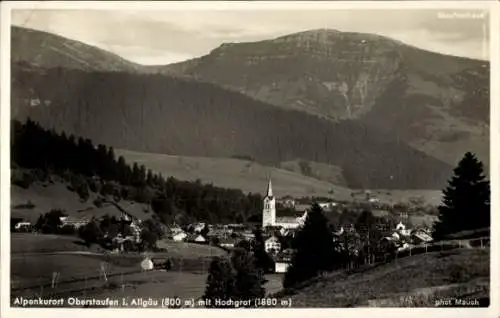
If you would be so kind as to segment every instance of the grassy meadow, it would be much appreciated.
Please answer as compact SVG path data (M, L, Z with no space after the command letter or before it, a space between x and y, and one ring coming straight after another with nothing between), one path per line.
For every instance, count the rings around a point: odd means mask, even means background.
M387 264L382 264L365 267L349 275L342 271L326 275L320 279L313 279L301 289L289 295L280 295L286 298L291 297L294 307L364 307L368 306L377 307L383 306L396 307L435 307L435 299L449 297L473 297L484 300L489 297L490 263L490 251L488 247L484 249L457 249L440 252L435 252L402 258Z
M97 196L92 192L89 199L85 201L81 200L77 193L69 190L66 183L55 177L56 181L53 184L36 182L26 189L20 187L16 185L11 185L11 217L19 217L32 222L36 222L40 214L44 214L54 209L62 210L68 215L72 217L84 217L89 218L94 217L99 218L105 215L120 217L121 211L114 205L106 203L99 207L94 204L94 200ZM140 219L144 220L152 217L145 204L122 200L118 203L118 205L132 215Z
M171 176L183 180L194 180L199 179L203 182L212 183L217 186L235 188L240 189L245 192L264 193L266 189L268 177L272 177L274 193L278 196L290 195L295 197L308 196L318 196L331 197L337 200L347 201L356 200L366 200L363 191L349 189L344 186L345 182L338 167L319 163L310 162L312 172L311 176L306 176L301 173L300 165L298 161L283 162L279 168L270 167L246 160L227 158L190 157L141 152L119 149L115 150L117 156L122 155L128 162L142 164L156 172L162 173L166 177ZM392 203L405 202L418 197L428 204L438 204L441 200L441 190L396 190L372 189L371 192L382 202Z

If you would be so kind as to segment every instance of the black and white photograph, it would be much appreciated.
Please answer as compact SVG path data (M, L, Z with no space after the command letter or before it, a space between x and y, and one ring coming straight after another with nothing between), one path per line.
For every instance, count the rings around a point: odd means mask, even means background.
M402 2L332 3L182 2L105 3L2 3L2 60L2 94L2 137L2 182L7 192L2 191L2 277L3 305L11 309L173 309L435 308L451 310L490 309L493 272L491 245L493 158L490 134L490 117L493 113L492 66L499 31L491 29L492 19L498 19L498 3L488 2L406 5Z

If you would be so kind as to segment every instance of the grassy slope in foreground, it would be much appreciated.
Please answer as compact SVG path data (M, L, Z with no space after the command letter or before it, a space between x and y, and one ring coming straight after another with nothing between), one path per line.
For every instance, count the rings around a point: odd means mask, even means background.
M316 279L295 294L287 297L291 297L293 307L339 307L366 306L379 307L383 306L396 307L406 306L415 307L434 307L437 298L457 297L484 298L489 297L490 263L490 249L456 249L450 251L425 254L403 258L395 262L384 264L355 273L348 276L343 273L332 273L320 279ZM405 301L401 301L401 295Z

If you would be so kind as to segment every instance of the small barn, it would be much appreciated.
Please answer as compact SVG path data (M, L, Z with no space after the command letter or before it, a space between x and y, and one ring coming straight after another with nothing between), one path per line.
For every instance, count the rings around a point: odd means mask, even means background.
M154 266L153 262L150 257L146 256L143 260L140 265L142 270L145 271L153 270Z
M173 234L172 237L173 241L180 242L185 240L188 235L183 231L182 230Z

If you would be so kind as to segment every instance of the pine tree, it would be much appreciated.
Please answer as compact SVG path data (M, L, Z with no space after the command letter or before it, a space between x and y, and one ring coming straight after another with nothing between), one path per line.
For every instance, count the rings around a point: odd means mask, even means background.
M255 266L255 259L253 255L244 249L235 249L231 258L231 262L236 275L235 274L234 291L234 299L237 300L252 301L249 303L254 304L254 300L265 296L265 290L263 286L265 282L263 271Z
M302 229L298 232L293 244L297 251L292 258L292 263L285 275L283 284L285 288L293 287L296 284L316 276L326 271L330 271L334 268L336 255L335 246L333 240L333 235L329 228L327 220L323 214L320 205L314 204L308 213L305 223Z
M272 259L265 249L265 244L261 229L258 228L254 230L255 239L253 245L253 251L255 258L256 262L256 266L262 270L265 273L271 272L274 266L274 263Z
M355 224L355 228L357 232L360 236L362 247L362 251L364 255L365 259L364 258L365 263L370 263L374 262L375 255L377 251L379 241L382 237L382 233L378 230L377 225L380 221L369 211L366 210L361 213L357 219Z
M205 293L204 292L203 298L207 304L207 307L220 307L215 302L216 299L226 301L233 298L234 294L234 286L235 280L231 265L228 261L216 256L210 264L208 277L207 277Z
M447 235L465 230L471 230L490 226L490 186L488 181L483 173L483 167L481 162L476 158L474 154L467 152L454 170L454 176L449 180L448 185L443 191L443 201L439 209L439 220L435 222L433 236L437 240L443 239Z

